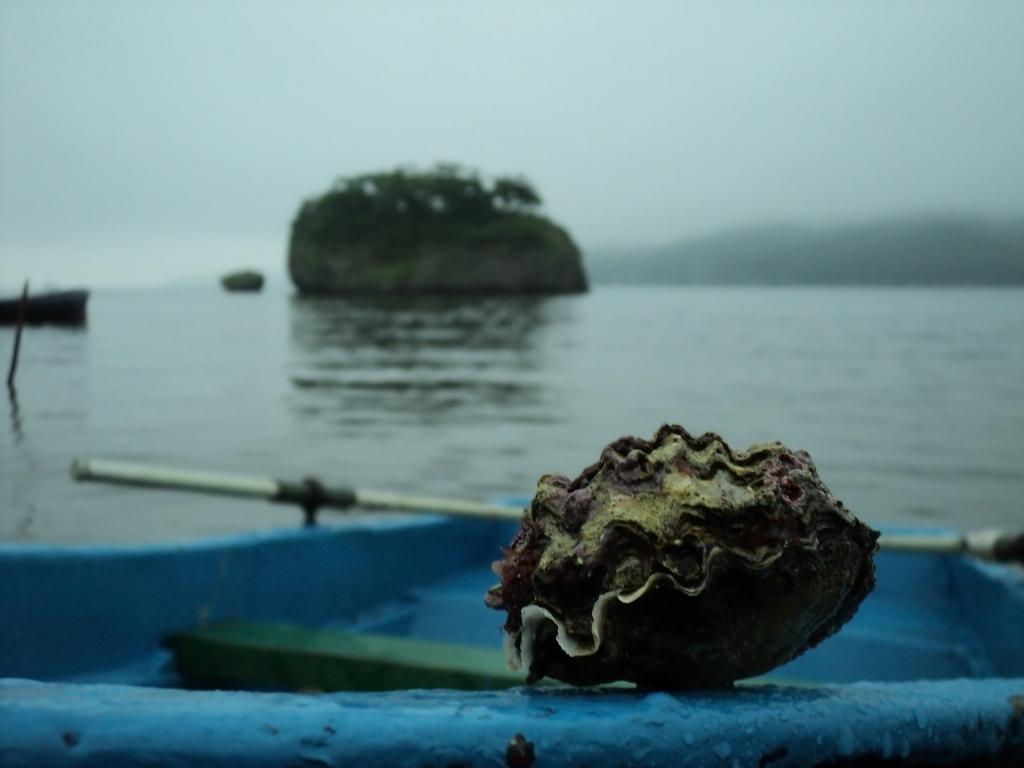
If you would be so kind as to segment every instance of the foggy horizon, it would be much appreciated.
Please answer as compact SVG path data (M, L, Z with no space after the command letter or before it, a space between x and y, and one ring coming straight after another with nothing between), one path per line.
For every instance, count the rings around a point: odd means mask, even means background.
M284 271L290 223L302 200L325 190L339 176L451 160L489 175L522 174L536 184L548 215L567 227L584 251L662 244L750 225L851 223L936 212L1002 218L1024 216L1019 184L1024 175L1024 106L1017 96L1024 67L1024 6L1012 3L644 4L601 3L259 4L35 4L0 0L0 284L158 285L251 265L276 276Z

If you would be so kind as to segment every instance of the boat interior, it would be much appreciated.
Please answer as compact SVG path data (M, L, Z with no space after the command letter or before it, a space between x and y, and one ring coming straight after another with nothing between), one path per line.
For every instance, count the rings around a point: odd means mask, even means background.
M106 683L179 688L228 688L244 690L380 690L418 688L493 689L523 684L524 674L506 669L500 628L504 615L483 605L483 595L496 580L490 565L515 533L516 523L391 515L329 522L320 525L195 542L128 547L0 544L0 612L7 618L0 639L0 676L78 683ZM958 557L926 554L884 553L877 555L877 587L842 631L788 664L755 681L798 685L1024 676L1019 640L1024 634L1023 571Z

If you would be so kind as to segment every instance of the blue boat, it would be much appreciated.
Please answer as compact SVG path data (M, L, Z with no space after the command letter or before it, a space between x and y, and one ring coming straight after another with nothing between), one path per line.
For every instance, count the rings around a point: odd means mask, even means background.
M495 580L489 565L514 532L515 523L422 516L363 516L333 524L195 542L122 548L5 543L0 546L0 764L8 766L237 765L552 766L575 765L772 766L900 764L1024 765L1024 571L960 556L888 553L878 555L878 587L843 631L764 679L744 682L731 691L647 692L618 687L576 689L559 685L525 686L501 666L500 615L484 607L481 596Z

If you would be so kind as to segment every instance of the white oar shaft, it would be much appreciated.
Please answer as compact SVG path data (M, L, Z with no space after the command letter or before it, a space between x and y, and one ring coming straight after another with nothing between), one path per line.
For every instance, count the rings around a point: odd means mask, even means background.
M103 482L142 487L207 493L249 498L260 498L277 502L298 504L306 510L308 521L317 508L345 509L356 506L366 509L394 510L416 513L432 513L473 518L519 520L522 516L522 509L455 499L428 497L370 490L356 490L344 487L325 487L314 481L287 482L264 478L92 459L78 459L72 465L72 475L76 480ZM978 530L962 536L953 534L920 535L914 534L886 534L879 538L880 549L890 551L947 554L966 553L980 558L1004 561L1024 561L1024 535L1010 535L998 530Z
M965 542L961 537L953 535L947 536L938 535L892 534L882 534L878 541L880 549L887 551L899 551L933 553L938 554L963 552L965 548Z
M296 503L302 503L301 492L303 488L314 489L301 483L284 483L272 479L96 459L77 459L72 463L71 471L73 478L79 481L90 481L158 489L195 492ZM324 488L315 506L346 508L354 505L367 509L381 509L421 513L433 513L474 518L519 520L523 514L521 509L461 500L419 496L379 491Z
M77 459L72 463L71 476L78 481L90 481L171 490L181 490L241 497L271 499L279 493L279 485L276 481L264 478L184 469L96 459Z
M420 496L362 489L356 491L357 504L363 508L397 510L414 512L433 513L478 518L518 520L522 519L522 508L506 507L462 500Z
M1019 559L1015 549L1019 546L1019 537L1010 535L998 529L979 529L962 535L948 534L927 535L897 534L882 535L879 540L880 548L887 551L900 551L948 554L966 553L983 559L1012 560Z

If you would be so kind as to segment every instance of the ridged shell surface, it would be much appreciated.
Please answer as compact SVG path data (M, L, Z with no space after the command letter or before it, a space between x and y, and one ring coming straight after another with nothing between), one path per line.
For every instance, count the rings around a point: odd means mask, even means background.
M518 534L494 569L502 581L488 592L487 605L507 611L506 645L511 665L526 668L532 681L546 676L579 685L628 680L650 688L718 687L769 671L822 641L849 620L875 583L873 559L878 534L855 518L822 482L808 454L774 442L735 452L713 432L695 438L680 426L666 425L650 441L626 436L605 447L599 460L573 480L557 475L542 476Z

